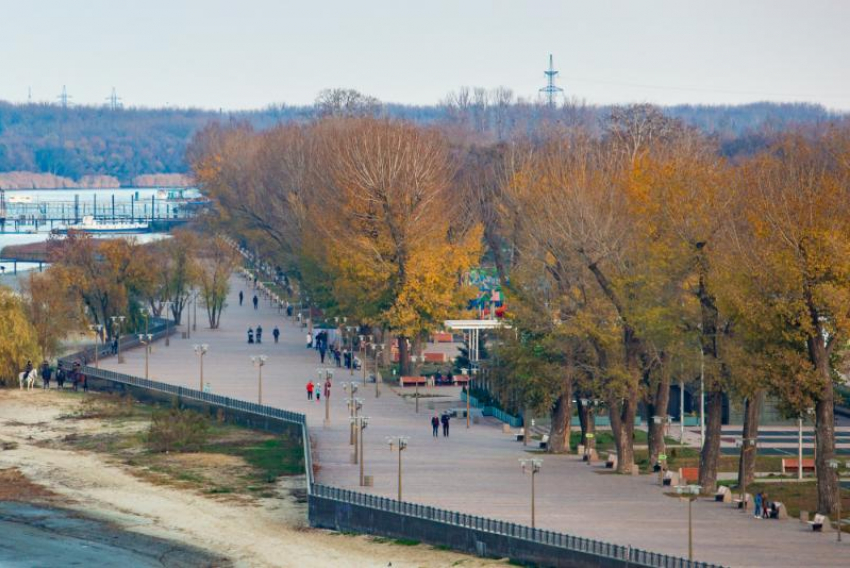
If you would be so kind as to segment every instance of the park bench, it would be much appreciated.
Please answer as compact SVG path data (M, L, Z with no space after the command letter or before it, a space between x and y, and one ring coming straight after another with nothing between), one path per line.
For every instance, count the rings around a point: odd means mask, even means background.
M524 428L520 428L518 432L516 434L516 441L520 442L524 440L525 433Z
M699 479L699 469L696 467L684 467L679 469L679 477L682 482L689 483L697 483Z
M458 385L463 384L465 384L469 382L471 377L468 375L464 375L460 374L462 375L453 375L454 383Z
M779 502L774 502L771 509L771 513L770 518L774 518L779 520L783 520L788 518L787 508L783 503Z
M433 334L433 343L452 343L454 339L452 333L444 332L438 332Z
M715 502L730 503L732 502L732 494L730 490L727 486L720 486L715 494Z
M815 514L813 521L806 521L812 528L814 532L823 532L825 527L828 531L831 528L829 523L829 519L827 516L820 514Z
M784 458L781 460L782 472L785 473L795 473L798 469L798 458ZM804 472L815 472L815 460L812 458L804 458L802 461L802 468Z
M679 474L668 470L664 474L662 482L662 486L668 486L672 487L678 485L679 485Z
M737 508L741 509L745 508L745 503L748 506L751 501L752 503L752 495L748 493L745 493L743 498L739 497L733 498L732 502Z
M423 355L426 362L430 362L441 363L446 362L447 358L445 353L435 352L425 352Z
M401 376L400 379L400 386L405 387L405 386L426 385L426 378L422 376Z
M539 448L543 449L547 449L548 448L549 436L548 434L544 434L541 438L541 439L539 443Z
M606 469L615 469L617 466L617 453L608 453L606 459L605 465Z

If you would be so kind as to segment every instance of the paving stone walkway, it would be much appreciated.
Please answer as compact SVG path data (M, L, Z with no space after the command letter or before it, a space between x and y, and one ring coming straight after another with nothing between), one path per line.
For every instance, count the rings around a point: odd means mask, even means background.
M440 398L422 399L419 415L415 413L412 399L400 396L399 390L382 385L382 396L375 397L375 384L368 384L356 394L364 399L363 414L371 418L365 433L365 472L374 477L374 487L361 489L394 499L397 492L397 456L384 441L386 436L403 435L411 437L403 458L405 500L526 524L530 523L530 478L521 471L518 459L532 455L493 419L485 419L467 430L463 419L452 420L449 438L432 438L429 420L435 411L460 405L457 388L420 389L425 394L440 394ZM210 345L204 363L204 377L214 392L257 401L258 375L249 356L261 354L269 356L263 371L263 403L307 414L317 449L318 482L359 490L359 468L350 463L349 426L341 382L352 379L347 370L337 368L330 404L331 423L323 426L324 402L307 401L305 386L309 379L317 380L318 354L305 348L304 332L263 299L257 311L251 306L252 286L235 277L219 331L206 329L204 314L198 310L198 329L189 340L174 336L169 347L156 343L150 359L150 378L197 388L199 382L198 361L192 347L196 342ZM611 474L598 467L590 467L572 455L557 456L541 455L545 463L537 479L537 526L544 528L680 556L687 556L687 503L663 494L655 476L628 477ZM732 566L848 566L850 538L836 544L834 534L814 534L798 521L757 520L729 506L703 500L694 503L694 546L696 559ZM103 362L104 367L139 376L144 376L144 349L127 351L125 364L118 365L114 358ZM246 330L259 324L263 326L263 344L247 345ZM280 344L273 343L272 330L277 324L282 332ZM245 303L240 308L237 297L239 290L245 291ZM361 383L363 375L356 370L352 378Z

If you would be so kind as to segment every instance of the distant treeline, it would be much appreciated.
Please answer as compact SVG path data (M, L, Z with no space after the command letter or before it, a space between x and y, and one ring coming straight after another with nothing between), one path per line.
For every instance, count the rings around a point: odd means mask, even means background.
M184 151L196 132L210 122L245 122L257 129L264 129L281 122L304 121L326 114L369 112L447 128L467 138L490 141L542 136L553 126L581 123L591 127L611 113L611 108L568 103L555 108L518 99L507 89L487 90L465 88L451 94L439 104L430 106L384 104L353 91L333 90L322 92L314 106L273 105L258 111L221 112L193 109L156 109L134 108L112 110L105 107L75 106L65 108L51 104L12 104L0 101L0 172L22 171L49 174L79 180L85 176L111 176L127 186L138 175L188 172ZM838 118L821 106L810 104L755 103L741 106L679 106L663 108L664 112L717 137L726 155L748 154L763 147L770 136L793 125L818 123Z

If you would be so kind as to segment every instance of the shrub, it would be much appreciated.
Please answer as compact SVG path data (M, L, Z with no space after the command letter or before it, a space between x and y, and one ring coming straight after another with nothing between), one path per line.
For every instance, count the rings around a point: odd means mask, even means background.
M166 410L158 411L153 414L151 424L146 441L149 448L154 451L163 452L177 451L182 452L198 451L206 443L209 433L209 424L207 418L192 411L174 408Z

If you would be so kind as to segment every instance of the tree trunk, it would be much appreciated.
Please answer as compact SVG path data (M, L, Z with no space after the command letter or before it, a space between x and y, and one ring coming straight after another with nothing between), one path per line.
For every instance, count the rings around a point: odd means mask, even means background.
M817 480L818 498L818 512L836 519L839 494L838 473L830 467L828 462L835 458L834 405L834 391L832 381L828 376L825 382L824 391L822 396L815 406L815 437L816 447L815 464Z
M719 463L722 428L722 412L723 392L717 388L710 391L707 396L707 418L705 428L706 433L703 447L700 454L699 483L703 493L716 493L717 473Z
M399 356L399 377L408 376L410 369L409 352L407 344L407 338L401 335L396 338Z
M562 453L569 452L570 425L572 413L573 383L572 379L568 377L564 381L564 390L557 400L552 413L550 434L547 449L548 453Z
M742 442L739 461L738 478L737 482L739 489L749 485L753 482L756 464L756 441L758 436L759 422L759 418L764 396L764 391L758 391L752 396L746 398Z
M634 424L637 408L636 397L631 396L621 401L609 400L608 404L611 427L617 454L618 473L625 474L630 474L634 461Z
M658 382L654 390L651 402L648 406L648 443L650 458L650 464L653 465L657 464L659 454L667 453L664 438L667 420L671 378L666 365L666 361L662 361L662 365ZM663 418L661 422L657 423L654 418L655 416Z

